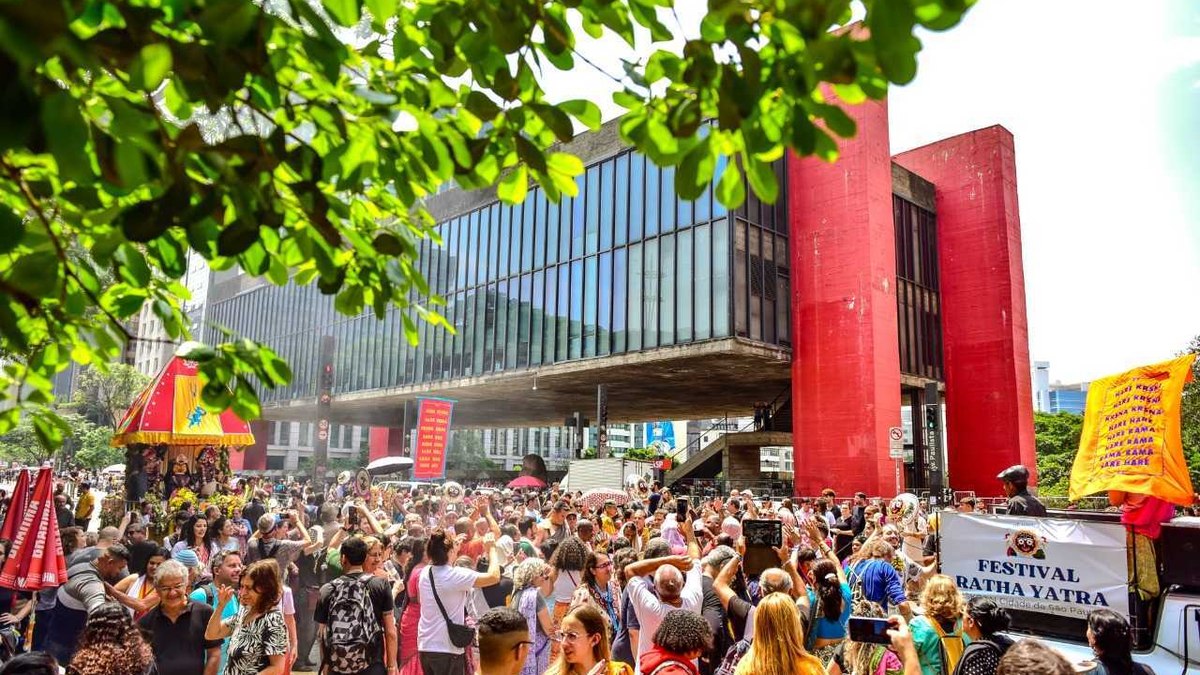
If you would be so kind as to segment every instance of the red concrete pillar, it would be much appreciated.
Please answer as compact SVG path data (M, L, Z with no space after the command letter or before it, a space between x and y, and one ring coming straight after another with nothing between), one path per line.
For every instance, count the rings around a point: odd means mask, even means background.
M397 457L404 456L404 445L403 430L399 428L371 427L369 431L369 457L370 461L386 457Z
M265 420L257 420L249 423L251 431L255 438L255 443L243 449L242 454L242 465L239 469L251 471L264 471L266 467L269 422ZM231 455L231 469L233 459Z
M874 495L892 495L895 490L895 465L888 457L888 427L899 426L901 401L895 283L895 251L892 209L892 185L886 101L846 107L859 126L856 137L842 142L840 158L833 164L810 158L789 157L788 186L792 272L792 401L794 416L795 494L816 496L823 487L834 487L841 495L861 490Z
M949 479L954 490L972 490L981 495L998 495L1001 488L994 475L1007 466L1023 462L1032 472L1036 468L1028 338L1013 134L999 125L942 140L895 156L895 162L935 183L941 286L941 310L945 365Z

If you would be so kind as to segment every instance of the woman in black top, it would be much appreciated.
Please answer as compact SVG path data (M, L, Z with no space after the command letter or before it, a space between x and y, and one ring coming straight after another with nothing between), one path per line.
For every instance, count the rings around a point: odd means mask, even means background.
M971 640L955 668L954 675L994 675L1001 658L1014 641L998 633L1007 629L1010 624L1010 614L987 597L977 596L968 600L963 616L963 631Z

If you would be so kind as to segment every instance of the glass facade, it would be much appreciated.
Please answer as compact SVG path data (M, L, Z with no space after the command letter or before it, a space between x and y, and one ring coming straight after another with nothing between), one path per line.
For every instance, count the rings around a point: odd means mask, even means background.
M935 214L897 195L893 195L893 210L896 251L898 329L901 373L935 380L943 380L943 361L936 223Z
M261 392L267 402L315 395L318 336L331 333L338 340L335 393L410 385L534 368L544 365L735 336L771 344L788 345L789 268L784 193L773 206L752 198L732 215L713 198L711 188L694 201L684 201L675 194L673 170L659 168L640 155L627 151L591 164L578 179L579 195L553 204L535 187L520 206L491 202L438 224L441 245L422 241L417 265L434 293L447 301L441 311L457 331L453 333L418 322L419 344L413 348L404 338L402 314L392 308L381 322L368 312L356 317L341 316L314 286L259 287L212 306L211 320L238 333L270 344L294 367L294 383L286 389ZM782 160L778 165L780 184L786 184Z

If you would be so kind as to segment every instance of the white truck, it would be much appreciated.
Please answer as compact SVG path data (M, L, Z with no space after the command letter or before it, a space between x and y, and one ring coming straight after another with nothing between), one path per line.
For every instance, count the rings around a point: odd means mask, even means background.
M584 491L599 488L622 490L630 476L635 476L648 482L652 471L652 463L648 461L609 457L601 459L578 459L570 462L567 474L560 483L561 486L572 491Z
M1037 637L1065 655L1080 672L1087 672L1095 657L1086 640L1086 612L1105 605L1128 616L1134 629L1134 660L1151 668L1157 675L1200 673L1200 523L1179 522L1165 525L1158 544L1161 596L1147 602L1128 592L1123 526L1115 513L1052 511L1047 518L939 514L939 564L942 572L955 578L964 595L985 595L1008 607L1013 617L1012 638Z

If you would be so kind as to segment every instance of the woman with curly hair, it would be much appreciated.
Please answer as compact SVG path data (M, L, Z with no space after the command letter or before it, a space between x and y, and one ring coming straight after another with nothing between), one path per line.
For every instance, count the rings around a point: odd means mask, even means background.
M668 612L653 635L651 648L639 655L639 671L644 674L665 675L700 675L694 662L703 654L711 649L714 637L708 622L699 614L683 609L676 609ZM744 672L739 668L738 673Z
M577 537L571 535L558 544L548 561L552 568L551 577L553 584L553 591L552 595L554 606L552 615L553 627L549 634L558 633L562 618L570 608L574 592L583 584L583 574L590 552L585 543ZM557 658L561 647L559 643L552 641L550 659Z
M135 629L129 614L118 603L104 603L89 615L77 649L66 669L67 675L145 675L153 665L153 655L150 647L143 638L141 632Z
M204 516L197 514L188 519L181 529L181 539L172 548L172 555L186 549L191 550L195 553L200 563L200 582L206 582L211 580L211 573L209 562L212 556L220 548L215 539L215 533Z
M909 625L919 657L921 668L924 675L936 675L953 672L964 650L962 611L964 603L953 579L945 574L931 576L920 596L920 604L925 614L915 618ZM943 663L943 651L948 662Z
M280 675L284 670L284 660L289 648L288 637L283 614L279 607L283 592L278 564L273 558L253 563L242 573L239 584L239 609L236 615L225 621L220 619L233 596L233 588L223 586L218 589L217 604L205 632L205 638L209 640L229 639L227 658L224 675Z
M560 655L550 666L545 675L632 675L633 669L626 663L612 660L607 633L606 619L599 609L590 604L574 606L563 618L562 629L555 638L563 645Z
M528 653L520 675L538 675L545 671L550 661L549 644L554 633L549 611L543 596L547 596L552 592L551 568L538 558L530 558L519 564L513 572L513 591L509 606L518 611L526 620L532 645Z
M805 639L799 613L792 599L786 593L770 593L758 604L755 614L753 639L750 647L738 664L734 675L824 675L825 669L821 661L804 648Z

